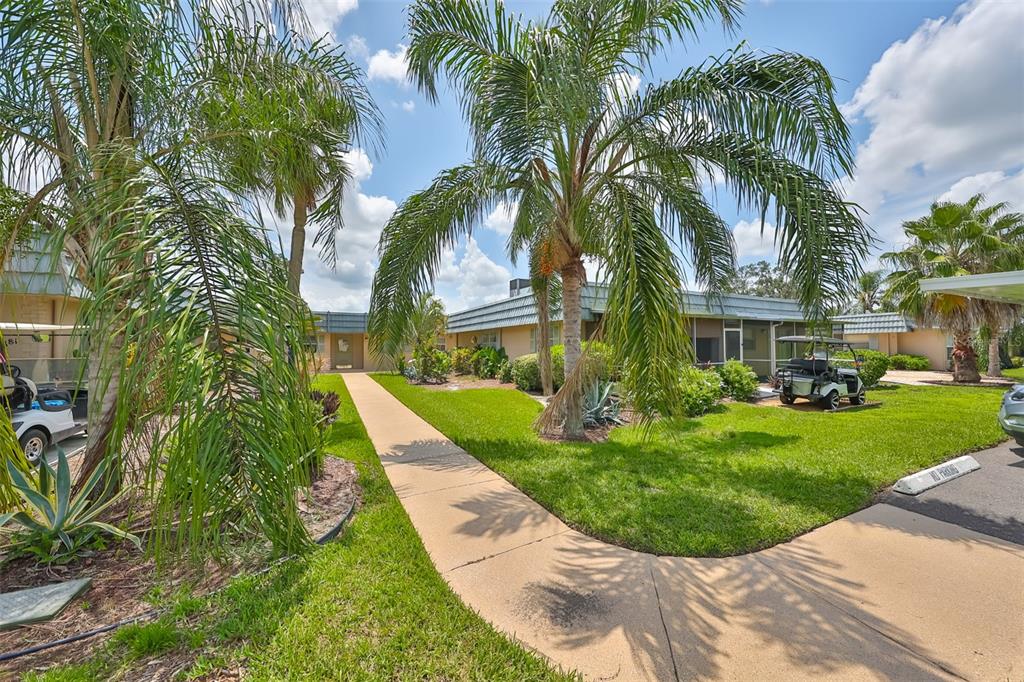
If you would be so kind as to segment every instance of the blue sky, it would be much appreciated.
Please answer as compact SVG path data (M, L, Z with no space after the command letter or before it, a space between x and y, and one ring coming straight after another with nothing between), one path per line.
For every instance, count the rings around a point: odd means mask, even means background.
M1024 2L993 0L966 2L858 0L752 0L733 35L710 25L696 42L672 46L641 79L642 84L661 80L745 42L750 49L795 51L820 59L838 83L837 97L849 119L858 145L856 176L842 180L851 198L864 207L881 251L901 239L900 221L920 215L935 198L962 199L979 190L1024 209L1024 12ZM315 30L327 32L367 71L371 90L387 120L387 151L375 158L356 150L351 156L357 180L349 192L345 231L339 239L339 268L329 271L308 248L302 293L315 309L364 310L367 305L380 228L403 198L428 184L437 172L467 159L467 138L458 107L448 92L433 106L404 80L405 3L361 0L305 0ZM497 210L446 261L436 286L450 312L502 296L509 277L523 274L524 268L511 266L503 251L508 219ZM719 193L721 215L734 229L740 262L775 258L768 224L764 240L756 216L741 214ZM545 2L514 2L509 7L528 16L543 16L548 8ZM287 243L287 221L280 222Z

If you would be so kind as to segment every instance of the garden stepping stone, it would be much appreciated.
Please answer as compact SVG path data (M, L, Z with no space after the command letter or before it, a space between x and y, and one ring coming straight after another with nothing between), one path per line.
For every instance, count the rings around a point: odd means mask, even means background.
M62 611L70 601L87 589L92 582L92 578L82 578L74 580L0 594L0 631L11 629L18 626L52 619Z

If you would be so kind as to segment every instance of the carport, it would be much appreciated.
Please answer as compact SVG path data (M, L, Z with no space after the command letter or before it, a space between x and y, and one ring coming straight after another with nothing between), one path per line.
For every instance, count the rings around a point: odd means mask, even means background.
M943 293L997 301L1014 304L1024 304L1024 270L1006 272L927 279L920 281L920 287L923 292L934 293Z

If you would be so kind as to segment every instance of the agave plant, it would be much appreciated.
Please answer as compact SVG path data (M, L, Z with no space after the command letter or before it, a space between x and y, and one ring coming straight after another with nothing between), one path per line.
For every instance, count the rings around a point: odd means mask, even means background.
M72 495L72 481L67 458L63 450L59 449L56 473L44 459L37 475L25 474L11 462L7 462L7 473L24 504L24 509L0 515L0 533L14 535L14 550L32 554L46 563L69 560L101 533L131 542L141 550L141 540L133 534L98 519L100 515L121 498L121 494L105 497L91 495L103 477L106 464L101 463L76 493Z
M584 425L590 427L605 424L612 424L620 425L624 422L619 418L621 407L620 401L614 394L614 383L610 381L598 381L591 383L584 395Z

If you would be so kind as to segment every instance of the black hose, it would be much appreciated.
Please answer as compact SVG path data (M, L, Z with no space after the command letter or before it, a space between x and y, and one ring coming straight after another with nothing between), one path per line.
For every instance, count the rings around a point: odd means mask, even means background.
M60 639L35 645L24 649L0 654L0 662L12 660L28 655L86 639L101 634L115 630L123 626L153 619L166 610L165 608L157 608L129 618ZM323 545L335 538L350 519L354 511L355 506L354 501L337 524L316 540L316 544ZM252 577L264 574L273 568L289 560L294 559L298 555L291 555L282 558L247 576ZM225 585L208 593L207 597L211 596L228 586Z

